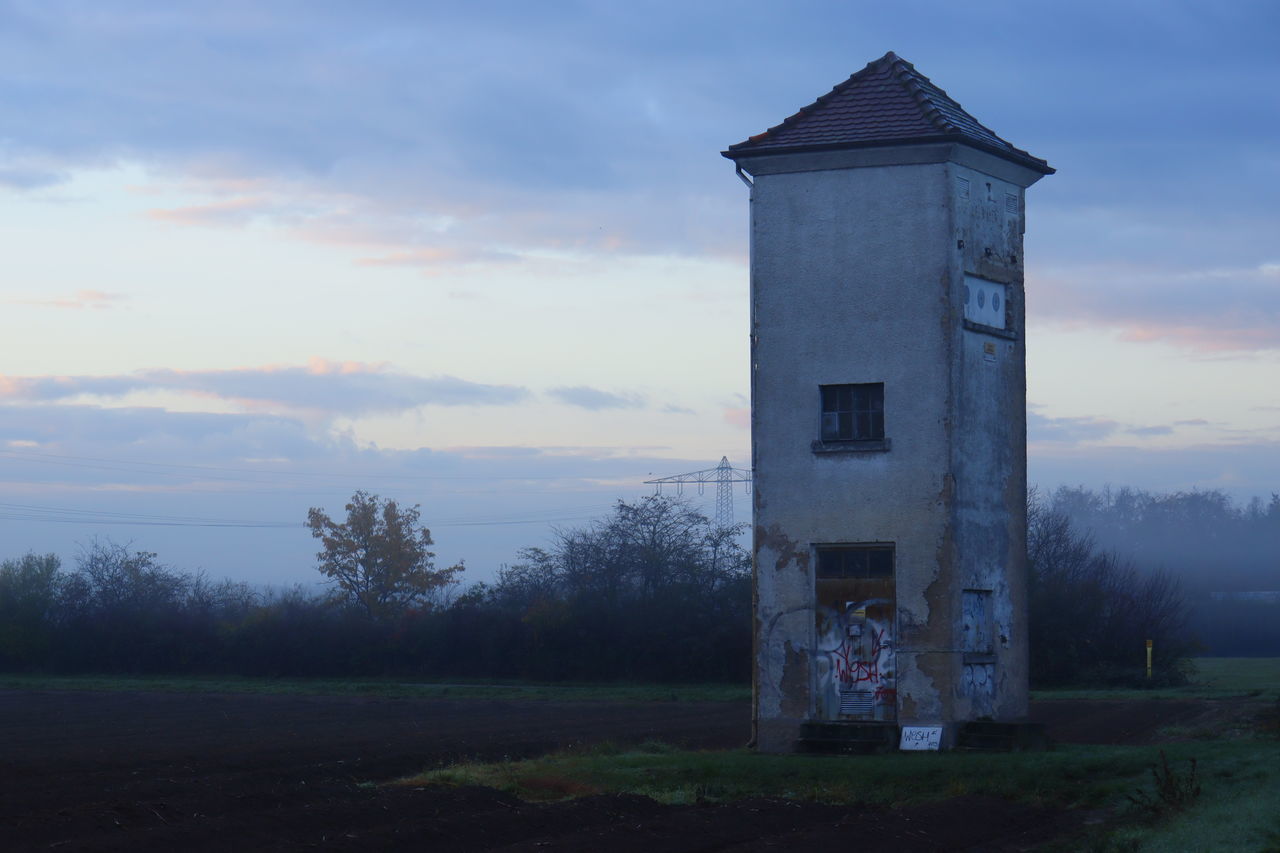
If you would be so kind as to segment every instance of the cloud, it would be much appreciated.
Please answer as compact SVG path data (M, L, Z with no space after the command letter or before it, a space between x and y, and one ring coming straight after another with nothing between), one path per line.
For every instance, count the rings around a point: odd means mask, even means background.
M356 488L421 506L443 562L468 561L468 581L483 580L521 547L547 541L555 525L574 525L607 514L617 498L632 500L653 490L642 482L654 476L707 467L709 460L659 456L645 447L483 447L388 449L359 445L342 433L317 427L302 418L263 413L190 413L150 407L106 407L67 402L0 405L0 534L16 548L74 555L76 542L97 533L159 551L169 563L255 583L313 583L315 546L302 525L308 506L338 511ZM242 519L261 530L199 526L201 519ZM197 526L165 526L174 518Z
M272 415L175 412L156 407L107 407L71 404L37 404L33 405L0 405L0 431L10 448L23 449L19 454L7 453L10 460L28 459L27 468L39 463L38 482L46 483L62 481L85 482L129 481L156 482L154 471L161 463L172 463L170 474L186 480L204 476L189 466L254 458L315 459L317 446L300 420ZM74 459L45 458L26 448L38 448L43 453L69 452L86 456ZM122 456L147 460L132 466L119 462ZM21 478L22 472L10 467L5 479Z
M741 252L738 187L717 151L733 138L724 127L746 127L747 94L730 101L704 44L671 51L669 37L642 14L576 6L532 16L517 3L453 9L396 4L375 12L287 2L271 7L229 0L196 16L157 13L142 4L112 22L89 11L50 11L37 4L8 10L0 43L0 123L3 143L24 158L7 172L8 183L33 188L81 169L135 162L172 188L202 178L207 197L193 204L152 210L152 218L180 225L231 226L262 216L301 232L321 233L344 221L361 224L371 246L389 246L409 254L436 244L403 236L452 220L455 243L470 259L503 261L530 249L655 253ZM634 41L644 31L655 41L647 47ZM716 19L715 30L736 26ZM716 121L736 111L740 120ZM700 27L714 22L696 13Z
M95 532L138 543L176 565L206 569L213 578L232 576L255 582L312 582L315 548L301 524L309 505L338 511L354 489L361 488L410 504L421 503L443 561L467 560L470 580L480 579L523 546L545 541L553 524L573 524L606 514L616 498L633 499L652 490L643 480L712 466L716 460L660 457L636 448L471 447L386 450L359 446L339 435L313 433L302 419L261 413L221 414L173 412L155 408L36 403L0 406L0 431L9 445L0 452L0 501L108 511L123 519L130 514L247 519L258 522L297 522L297 527L258 531L7 521L6 542L73 555L75 542ZM1058 485L1130 485L1156 491L1220 487L1240 499L1272 493L1280 481L1280 442L1265 441L1226 446L1194 446L1175 450L1041 444L1030 449L1031 481L1051 490ZM735 493L740 513L747 511L742 493Z
M1111 420L1089 417L1049 417L1040 414L1029 407L1027 417L1028 443L1044 442L1072 444L1095 441L1108 437L1121 429L1121 425Z
M1136 342L1159 341L1201 352L1238 352L1280 348L1280 264L1269 262L1250 267L1185 270L1114 265L1068 267L1037 276L1028 286L1029 313L1034 318L1072 326L1089 325L1119 330L1123 339Z
M161 214L185 223L243 221L244 212L215 207L239 199L245 185L270 188L278 219L303 231L331 217L363 222L375 241L409 251L434 245L399 235L452 218L456 244L474 252L496 246L520 254L533 250L744 255L743 192L717 151L784 118L898 39L905 25L900 11L847 5L823 11L829 33L856 32L856 39L813 38L810 16L762 6L743 16L734 4L661 2L640 8L578 2L542 9L510 0L479 4L325 4L236 0L200 5L200 15L158 11L134 0L116 17L49 4L8 4L0 34L0 138L20 156L12 181L30 185L92 165L136 163L177 182L198 175L223 184L207 201ZM1048 38L1041 13L1009 20L1004 58L1020 71L1016 82L983 64L948 34L970 24L964 8L933 7L931 33L912 32L920 65L998 131L1062 167L1062 174L1034 192L1086 219L1101 207L1123 220L1166 207L1204 211L1201 223L1221 218L1206 201L1265 214L1274 183L1275 116L1252 107L1272 91L1274 11L1256 3L1245 13L1182 12L1161 17L1084 2L1054 17L1052 33L1072 32L1073 39ZM1255 223L1250 229L1222 223L1196 243L1219 246L1271 234ZM1201 44L1232 44L1230 55L1187 49L1189 28ZM1088 34L1094 62L1079 63L1078 34ZM771 51L752 50L760 32L771 33ZM1229 171L1203 166L1217 158L1233 163ZM1132 87L1109 86L1121 74Z
M139 391L167 391L202 395L236 402L249 408L306 410L348 415L407 411L421 406L504 405L516 403L530 396L527 390L517 386L480 384L450 376L424 377L395 372L385 366L354 362L335 363L316 358L307 366L273 366L219 370L190 371L167 369L149 369L121 375L93 376L49 376L27 377L0 376L0 398L16 402L52 402L86 396L117 398Z
M1174 434L1174 427L1166 425L1155 425L1153 426L1127 427L1124 431L1133 435L1146 436L1160 436Z
M406 267L429 268L484 262L495 263L518 261L521 257L516 253L449 247L439 248L424 248L400 251L380 256L360 258L355 261L356 265L370 267Z
M71 296L42 299L11 299L5 301L11 304L18 304L65 309L90 309L101 310L115 307L122 302L126 301L127 297L122 294L93 290L80 290Z
M1161 492L1221 488L1241 501L1256 495L1265 496L1275 492L1280 481L1280 441L1254 441L1235 444L1208 445L1204 444L1173 448L1118 446L1073 447L1044 444L1029 448L1029 474L1032 483L1051 490L1061 485L1084 485L1094 488L1125 485Z
M667 404L662 407L661 411L668 414L695 415L696 411L690 408L673 404Z
M590 410L619 409L639 408L645 404L643 398L634 394L617 394L585 386L551 388L547 394L562 403Z
M248 482L294 488L337 482L411 482L421 489L466 490L465 481L624 481L639 487L652 471L698 467L700 460L658 457L645 447L581 447L467 446L440 448L389 449L359 445L342 432L316 426L299 417L268 413L213 413L172 411L152 406L110 407L77 403L0 404L0 456L5 459L0 482L25 481L35 483L126 484L138 487L197 482L216 487Z
M1175 433L1182 427L1208 425L1208 421L1199 418L1175 421L1171 424L1137 425L1125 424L1109 419L1090 416L1074 416L1052 417L1041 414L1039 404L1029 403L1027 414L1028 442L1032 444L1065 446L1091 444L1123 434L1145 437L1169 436Z
M659 457L641 447L521 447L507 446L395 449L361 446L340 432L317 430L302 419L278 415L175 412L155 407L108 407L80 404L0 405L0 461L0 494L39 493L73 495L105 491L172 496L164 512L198 516L203 495L293 494L289 507L275 510L273 516L300 519L319 493L336 506L357 487L418 502L436 502L455 515L464 504L483 517L493 517L495 506L513 504L519 513L536 513L563 501L555 496L593 493L602 513L618 495L648 492L643 483L652 473L705 467L705 460ZM216 514L234 517L244 511L225 499Z
M65 182L68 178L67 173L37 169L14 168L0 168L0 186L22 191L45 188Z
M226 227L246 225L255 218L267 215L273 212L274 206L260 198L233 198L204 204L167 209L152 209L147 212L147 216L154 220L182 226L208 226Z
M750 417L751 413L749 407L730 407L723 410L722 417L725 422L733 426L746 430L750 430Z

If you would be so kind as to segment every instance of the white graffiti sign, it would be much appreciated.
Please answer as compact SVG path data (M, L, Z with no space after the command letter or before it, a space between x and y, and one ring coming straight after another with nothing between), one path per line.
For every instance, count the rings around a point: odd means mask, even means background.
M907 751L939 751L942 733L942 726L903 726L901 732L900 749Z

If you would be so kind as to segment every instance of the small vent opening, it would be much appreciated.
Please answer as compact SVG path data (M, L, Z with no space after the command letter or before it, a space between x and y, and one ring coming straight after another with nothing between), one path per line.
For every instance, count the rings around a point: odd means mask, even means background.
M860 690L840 690L840 714L846 716L866 716L874 713L875 703L875 696L874 691Z

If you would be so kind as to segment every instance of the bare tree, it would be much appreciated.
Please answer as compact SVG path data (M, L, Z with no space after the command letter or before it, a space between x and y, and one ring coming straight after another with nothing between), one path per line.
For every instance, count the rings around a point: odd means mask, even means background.
M1028 501L1028 553L1031 570L1030 617L1032 679L1042 684L1136 680L1143 671L1145 640L1153 640L1161 680L1176 681L1183 677L1186 658L1197 646L1186 630L1188 612L1182 589L1176 578L1164 570L1140 572L1133 562L1096 549L1091 535L1078 532L1066 514L1046 504L1033 489Z

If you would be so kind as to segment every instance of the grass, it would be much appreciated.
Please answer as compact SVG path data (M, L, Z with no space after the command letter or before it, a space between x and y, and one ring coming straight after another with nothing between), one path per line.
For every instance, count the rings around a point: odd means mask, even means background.
M892 807L967 794L987 794L1060 807L1096 810L1108 818L1062 849L1087 849L1105 853L1132 851L1280 851L1280 659L1200 658L1191 684L1178 688L1038 691L1037 698L1247 700L1272 713L1255 727L1163 733L1181 740L1156 746L1065 746L1051 752L1000 754L895 754L849 758L763 755L744 750L721 752L678 751L653 742L626 751L610 745L582 748L526 761L457 765L435 769L397 784L474 784L499 788L528 800L545 801L596 793L631 793L673 804L725 801L763 796L846 804L876 804ZM1193 758L1200 794L1175 807L1162 802L1152 768L1163 767L1162 751L1176 780L1188 780Z
M339 679L172 676L60 676L0 674L0 689L262 693L306 695L362 695L411 698L498 698L516 700L592 701L700 701L749 702L750 685L722 684L587 684L508 681L498 682L477 679L427 680L385 679ZM1280 658L1202 658L1196 660L1197 672L1190 686L1154 689L1071 689L1034 691L1033 698L1050 699L1225 698L1245 696L1263 699L1280 699Z
M335 679L163 676L57 676L0 674L0 689L118 691L147 691L193 693L237 693L340 696L361 695L396 698L483 698L519 701L718 702L748 702L751 688L746 685L697 684L685 685L639 684L552 684L525 682L488 682L479 680L417 681L382 679Z
M1280 658L1198 658L1196 662L1198 672L1195 680L1206 690L1217 690L1235 694L1274 700L1280 699Z
M1203 699L1254 698L1265 700L1280 700L1280 658L1198 658L1193 660L1194 670L1189 685L1148 689L1140 688L1075 688L1034 690L1032 694L1033 699Z
M654 743L623 751L611 746L574 750L523 761L457 765L431 770L402 784L485 785L531 800L555 800L584 793L628 793L648 796L661 802L678 804L699 801L728 801L756 797L773 797L830 803L896 805L968 794L985 794L1073 805L1100 806L1142 779L1150 761L1150 750L1142 748L1074 748L1051 752L1008 754L945 753L872 755L847 758L823 756L767 755L746 750L716 751L682 751Z
M673 805L769 797L843 804L874 804L893 807L969 794L983 794L1053 806L1104 811L1111 816L1086 839L1073 839L1071 849L1174 851L1280 850L1280 741L1240 740L1155 746L1068 746L1051 752L999 754L935 753L842 757L760 755L749 751L682 751L651 743L625 751L610 746L573 750L532 760L459 765L432 770L395 784L485 785L532 801L552 801L599 793L643 795ZM1204 793L1183 812L1157 811L1133 803L1129 796L1146 793L1148 801L1160 802L1150 770L1159 764L1162 748L1176 774L1186 774L1194 757Z
M1129 814L1129 822L1114 829L1101 850L1169 851L1280 851L1280 742L1245 741L1190 745L1168 750L1172 761L1175 752L1184 759L1190 754L1199 757L1199 774L1203 794L1186 811L1161 815ZM1176 762L1186 773L1187 763L1182 760ZM1148 782L1146 789L1151 790L1155 784Z

